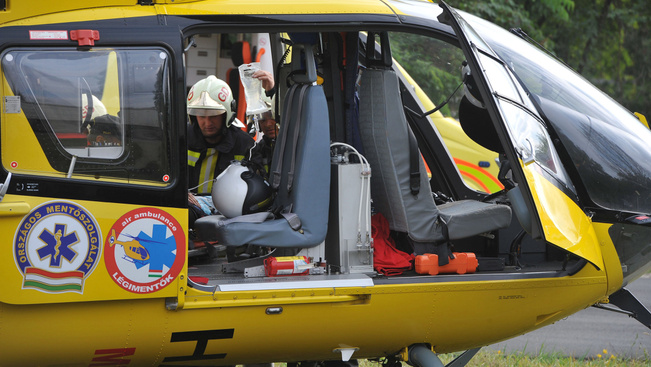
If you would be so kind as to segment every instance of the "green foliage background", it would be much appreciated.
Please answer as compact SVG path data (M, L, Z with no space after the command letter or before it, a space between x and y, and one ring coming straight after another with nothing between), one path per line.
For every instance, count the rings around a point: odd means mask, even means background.
M571 67L627 108L633 112L639 112L651 119L651 110L649 100L651 96L651 7L648 0L448 0L448 4L491 21L507 29L514 28L521 28L531 37L562 59Z

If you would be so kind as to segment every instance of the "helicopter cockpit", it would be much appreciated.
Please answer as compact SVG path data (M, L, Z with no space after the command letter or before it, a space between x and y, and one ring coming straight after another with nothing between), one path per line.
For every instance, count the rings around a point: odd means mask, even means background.
M577 203L585 200L586 190L596 203L600 201L588 179L577 187L578 177L594 171L574 161L580 157L579 139L563 125L552 125L562 144L554 143L522 86L499 81L512 80L510 73L491 57L479 56L486 75L506 102L500 105L507 123L501 132L481 102L481 94L467 92L473 77L462 49L444 38L402 32L357 30L346 32L209 33L204 29L186 39L186 85L190 85L203 75L224 74L234 67L229 49L235 43L269 47L262 52L254 52L277 79L275 116L281 127L270 178L277 195L271 212L245 218L205 217L189 230L194 245L190 252L190 280L209 275L205 286L214 286L227 276L254 277L264 274L265 258L285 256L304 256L316 274L363 274L378 277L373 262L372 216L379 213L387 219L398 250L414 256L436 253L438 266L446 266L456 253L472 253L477 259L477 272L507 274L516 278L529 270L572 273L594 260L589 251L568 251L545 240L535 206L526 200L525 175L514 175L508 168L520 159ZM153 47L121 47L88 50L52 48L34 49L10 48L2 54L3 74L16 95L8 97L7 113L12 113L12 97L25 113L26 123L4 127L15 137L28 126L34 130L44 155L31 166L14 166L15 172L97 182L104 180L128 186L152 187L154 193L184 182L177 145L169 82L173 69L167 49ZM535 99L550 120L557 121L556 107L544 93ZM5 160L25 153L18 142L5 142ZM619 209L643 213L649 200L638 199L636 205ZM646 261L628 264L636 275ZM572 157L574 168L567 169L566 156ZM236 247L242 256L225 256ZM260 131L248 130L254 138L260 139ZM629 180L633 193L639 180ZM505 133L514 143L511 153ZM589 126L602 126L589 117ZM594 163L602 155L592 155Z
M274 61L278 90L280 131L287 133L289 154L274 152L274 159L284 159L281 170L296 165L294 188L287 185L288 171L282 171L278 197L286 202L276 207L276 215L264 213L233 218L210 216L198 220L193 230L200 247L191 253L191 280L202 278L204 283L195 285L209 289L238 274L249 283L264 274L264 259L291 256L308 259L301 274L324 274L364 274L375 277L370 216L381 213L388 219L392 235L400 249L413 255L436 254L441 266L446 265L454 252L472 252L478 259L478 271L517 274L535 262L531 270L576 271L586 263L531 235L531 214L516 194L507 199L503 183L498 180L500 141L493 141L487 148L474 142L458 121L468 109L459 87L465 81L461 70L466 59L459 48L443 40L398 32L352 32L344 37L326 33L302 34L289 32L269 35L276 48L274 55L292 54L291 58ZM411 55L405 50L418 44L421 51L436 49L441 51L434 61L442 85L412 78L422 72L411 60L424 55ZM483 154L474 168L493 179L490 188L474 175L464 175L454 156L462 143ZM302 84L322 91L325 96L300 103L296 94ZM539 161L545 159L563 173L554 150L548 143L545 150L536 149ZM441 110L429 116L414 115L413 110L429 110L424 106L445 97L451 102L442 104ZM345 78L336 83L329 76L341 74L336 65L358 64L354 71L346 70ZM236 262L221 260L235 246L243 256ZM309 139L309 163L304 162L302 139ZM291 219L280 214L283 210L304 222L293 228ZM300 132L295 132L292 118L301 113ZM334 55L345 44L348 48L345 59L342 54ZM517 202L519 212L512 216L511 201ZM293 43L297 39L317 40L311 44ZM193 64L193 48L189 48L188 63ZM322 129L310 139L311 129ZM219 35L210 38L221 40L230 38ZM244 33L240 38L256 39ZM282 146L282 140L277 140L276 147Z

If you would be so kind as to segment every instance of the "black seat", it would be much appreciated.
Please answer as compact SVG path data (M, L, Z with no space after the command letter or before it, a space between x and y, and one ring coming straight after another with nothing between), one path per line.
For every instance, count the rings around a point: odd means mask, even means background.
M324 241L327 230L330 184L329 118L327 104L324 92L320 85L315 85L317 75L312 46L303 44L294 44L292 52L292 69L291 77L294 83L287 93L284 102L280 132L276 144L270 172L270 181L277 191L277 195L272 206L279 212L283 212L287 219L283 218L275 219L269 214L269 220L259 221L260 213L228 219L222 216L210 216L201 218L195 222L195 229L201 239L208 240L217 240L221 244L229 246L238 246L246 244L283 248L303 248L316 246Z
M486 203L473 200L456 201L437 206L434 201L424 165L416 149L419 168L416 177L419 188L417 195L413 190L414 182L411 175L414 171L410 166L413 157L410 153L410 140L415 144L415 139L405 117L400 92L398 77L392 69L388 35L381 33L381 53L378 59L375 54L375 34L369 33L367 40L367 69L363 71L360 82L360 115L359 119L364 151L372 169L371 188L373 201L377 210L386 217L392 230L406 233L417 253L429 252L438 254L441 265L448 263L448 241L469 237L507 227L511 221L511 211L509 206Z

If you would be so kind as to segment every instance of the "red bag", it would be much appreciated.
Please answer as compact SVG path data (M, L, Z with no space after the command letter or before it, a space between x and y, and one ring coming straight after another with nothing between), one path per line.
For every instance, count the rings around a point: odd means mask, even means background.
M371 220L372 228L372 234L374 246L374 269L378 272L387 276L399 275L408 270L412 270L414 259L414 255L406 253L397 249L394 240L390 236L390 231L387 219L382 214L378 213L373 215Z

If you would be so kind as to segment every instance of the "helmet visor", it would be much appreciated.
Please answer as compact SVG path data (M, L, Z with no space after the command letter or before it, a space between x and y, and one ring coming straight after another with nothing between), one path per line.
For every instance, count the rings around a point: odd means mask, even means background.
M188 106L187 111L188 115L199 116L213 116L220 115L226 113L226 110L222 108L223 109L211 109L195 107Z

